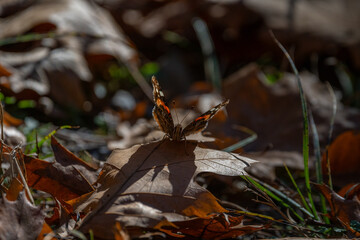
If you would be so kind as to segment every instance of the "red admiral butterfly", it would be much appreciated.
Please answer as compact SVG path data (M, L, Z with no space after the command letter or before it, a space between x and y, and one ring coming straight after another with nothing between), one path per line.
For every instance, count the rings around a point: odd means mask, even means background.
M155 120L158 124L161 130L172 140L179 141L183 139L187 136L204 130L207 126L209 121L221 108L225 106L229 103L229 99L219 104L201 115L189 124L184 128L179 124L175 125L170 111L168 107L165 102L165 98L161 88L155 76L152 77L153 94L155 105L152 112L153 116Z

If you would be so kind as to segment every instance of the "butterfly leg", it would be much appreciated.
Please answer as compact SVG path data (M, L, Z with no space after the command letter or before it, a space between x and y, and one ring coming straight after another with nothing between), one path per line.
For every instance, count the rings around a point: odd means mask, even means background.
M184 145L185 149L185 153L188 157L189 153L187 151L187 144L186 146L187 142L185 135L184 138Z
M163 141L166 139L170 138L168 134L164 134L162 140Z

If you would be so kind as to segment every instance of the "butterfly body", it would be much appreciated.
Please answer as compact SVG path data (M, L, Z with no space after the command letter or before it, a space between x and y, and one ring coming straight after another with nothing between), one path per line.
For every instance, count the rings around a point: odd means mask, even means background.
M168 136L172 139L176 141L179 141L185 138L185 136L183 132L183 128L182 128L181 124L177 124L174 128L174 130L172 134L173 135Z
M189 124L184 128L179 124L175 125L170 111L165 102L165 98L161 88L158 82L154 76L152 77L153 93L155 106L154 107L152 113L155 120L158 124L160 128L160 130L164 132L166 136L175 141L180 141L186 138L186 136L197 133L203 131L207 126L208 122L220 109L228 104L230 100L226 100L201 115Z

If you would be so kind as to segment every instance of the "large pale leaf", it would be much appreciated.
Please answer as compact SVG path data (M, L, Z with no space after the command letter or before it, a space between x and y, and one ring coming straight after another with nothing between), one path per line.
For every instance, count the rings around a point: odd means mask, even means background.
M95 234L99 234L103 237L112 238L112 233L106 230L117 221L121 223L126 227L160 228L159 223L163 226L167 222L185 221L192 217L206 217L209 213L228 212L219 205L214 196L195 182L194 177L201 172L210 172L223 175L231 176L246 175L244 168L255 161L235 154L199 147L196 142L178 142L165 140L144 145L137 145L125 150L115 150L106 162L98 181L101 186L85 201L79 204L76 211L88 213L81 224L80 229L86 231L91 228Z

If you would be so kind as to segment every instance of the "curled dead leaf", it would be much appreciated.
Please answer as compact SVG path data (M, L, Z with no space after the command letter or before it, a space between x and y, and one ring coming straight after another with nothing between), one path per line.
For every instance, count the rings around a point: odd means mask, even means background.
M23 122L23 121L10 115L10 114L5 111L4 110L3 122L4 120L4 125L8 126L12 126L16 127L20 126Z
M11 76L11 73L7 68L0 64L0 77L5 76L7 77Z
M87 163L68 150L62 145L53 137L51 137L51 145L56 161L53 165L54 167L62 170L65 175L61 180L61 182L69 186L73 185L73 189L76 189L82 194L89 192L95 189L90 185L96 181L97 175L96 168L93 166ZM73 178L76 177L76 179Z
M59 200L64 201L76 198L83 194L93 191L92 183L96 181L96 170L77 157L57 142L55 138L52 137L52 145L56 161L52 163L42 160L25 156L24 162L25 161L28 185L33 188L44 191L51 194Z
M123 230L120 223L118 222L116 222L114 229L115 240L130 240L130 236Z
M341 182L341 184L354 182L358 179L358 175L360 171L360 133L355 131L346 131L337 137L331 144L328 149L328 155L330 164L331 172L331 177L335 178L336 182ZM327 163L326 154L324 154L322 160L322 168L325 174L327 174Z
M322 193L328 202L330 206L331 210L331 217L337 220L357 237L360 237L360 233L351 227L351 222L354 221L360 222L360 201L355 199L348 199L342 197L332 190L326 185L314 184L317 189Z
M54 236L55 236L55 235L50 226L46 223L44 223L42 228L41 231L36 239L37 240L43 240L48 234L52 234ZM48 240L56 240L56 238L54 237L50 237L52 238L45 238Z
M161 229L164 233L165 232L171 236L179 238L194 239L224 239L235 238L243 235L252 233L260 230L266 228L263 226L259 226L243 225L244 216L233 216L223 213L225 214L217 214L212 216L205 219L199 218L189 220L175 223L176 227L172 229L168 227L165 227Z
M24 187L23 185L18 178L14 178L13 180L12 178L11 184L7 192L6 193L6 199L10 201L15 201L18 197L20 193L23 189Z
M352 183L345 186L339 191L338 192L339 195L345 198L349 199L353 199L354 197L358 197L357 198L360 203L360 183L354 184Z

